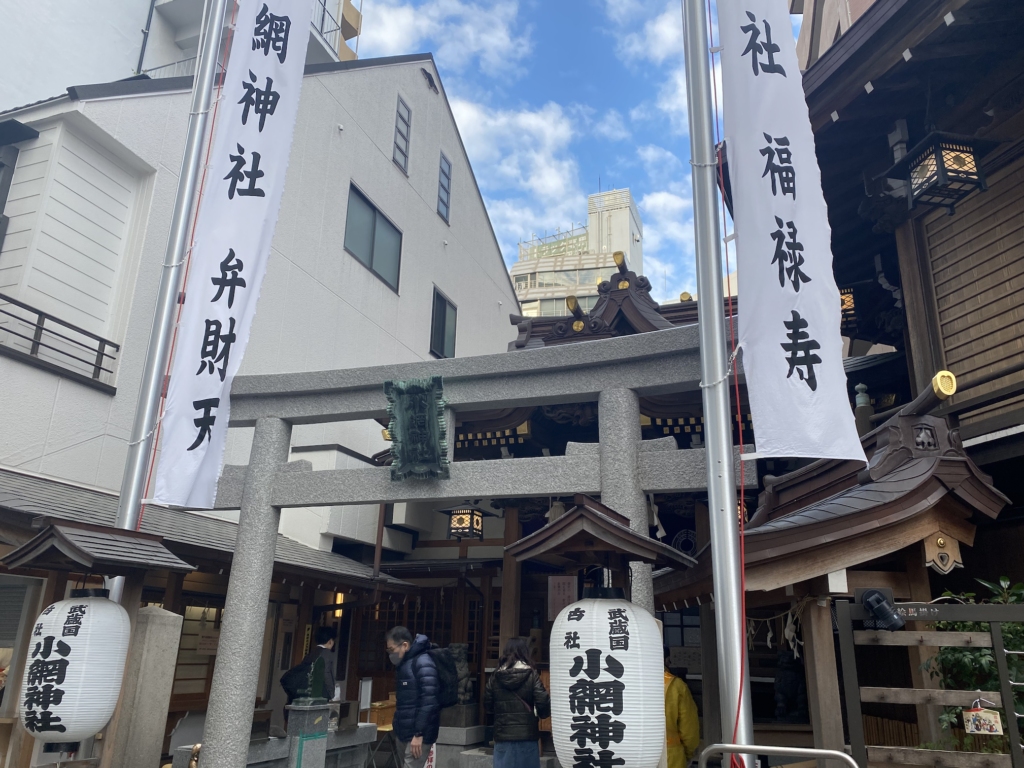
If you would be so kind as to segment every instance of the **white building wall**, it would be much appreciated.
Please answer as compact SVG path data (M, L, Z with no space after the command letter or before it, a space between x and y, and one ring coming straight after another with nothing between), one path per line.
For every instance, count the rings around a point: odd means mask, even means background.
M430 61L359 68L306 77L277 232L241 375L369 366L428 359L433 290L435 285L458 307L456 355L463 356L502 352L515 334L507 315L517 310L516 298L445 98L428 88L421 66L439 78ZM145 215L122 273L131 277L118 307L125 321L113 340L122 344L114 397L1 356L0 463L110 489L119 488L149 334L185 133L190 94L180 92L45 106L12 115L23 122L63 119L56 112L68 109L153 169L145 176ZM354 182L403 233L400 285L397 294L343 250L349 183ZM368 456L386 447L379 424L370 422L295 427L293 445L340 443ZM413 113L409 177L391 161L396 101L400 92ZM435 212L441 149L453 164L451 226ZM232 430L227 463L247 463L251 430ZM346 512L321 516L323 533L350 530ZM332 459L339 468L357 461L337 452Z
M138 173L128 163L76 131L68 121L59 120L43 127L37 139L22 144L5 211L11 219L0 255L0 291L100 336L110 337L113 304L141 183Z
M63 93L69 85L116 80L132 76L137 63L149 7L149 0L90 0L86 2L66 2L62 0L0 0L0 73L0 111Z

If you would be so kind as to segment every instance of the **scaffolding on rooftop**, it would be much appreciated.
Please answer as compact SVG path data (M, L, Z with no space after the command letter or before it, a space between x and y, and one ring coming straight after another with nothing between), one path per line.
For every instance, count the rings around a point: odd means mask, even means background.
M588 231L586 225L580 224L566 230L558 230L550 235L538 236L534 234L531 240L519 242L519 260L535 259L550 256L576 255L586 252L588 247Z

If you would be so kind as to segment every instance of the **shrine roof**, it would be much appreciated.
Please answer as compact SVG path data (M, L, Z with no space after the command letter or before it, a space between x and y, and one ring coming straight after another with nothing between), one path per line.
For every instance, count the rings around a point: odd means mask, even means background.
M759 507L748 523L744 535L747 591L775 589L860 564L905 547L939 530L967 545L973 544L975 526L969 521L976 515L994 519L1009 500L992 485L992 480L967 457L958 435L940 416L896 414L880 427L862 438L870 462L821 460L782 477L765 477L766 490L759 496ZM710 548L706 548L697 555L698 567L680 574L665 570L655 575L656 595L671 595L674 601L710 593Z
M27 527L31 519L39 517L111 527L117 516L118 495L112 491L82 486L67 481L0 467L0 517ZM228 520L147 504L141 522L141 531L161 538L171 551L186 558L219 556L223 558L233 553L238 525ZM274 566L286 571L316 574L326 580L332 578L345 583L363 586L409 586L404 582L384 574L375 582L371 567L336 553L313 549L278 534Z
M177 572L191 572L195 567L175 556L163 545L161 536L139 532L64 520L43 518L41 522L46 525L38 535L0 559L0 563L9 568L32 567L66 571L86 570L93 573L107 575L124 575L127 570L167 570Z
M582 562L593 560L597 561L608 555L628 556L630 560L688 568L697 563L692 558L667 545L631 529L627 518L608 507L583 494L576 494L575 506L560 517L515 543L505 547L505 551L521 562L543 555L559 556Z

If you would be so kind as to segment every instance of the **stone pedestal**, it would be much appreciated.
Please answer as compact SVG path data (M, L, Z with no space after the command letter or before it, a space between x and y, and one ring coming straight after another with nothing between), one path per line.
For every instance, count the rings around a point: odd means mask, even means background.
M329 703L306 705L295 704L285 707L289 711L288 728L289 750L287 768L324 768L325 764L328 744L327 733L330 711Z
M125 768L158 764L167 721L168 708L173 684L183 617L155 606L139 608L136 620L121 693L122 699L119 727L113 731L113 738L106 744L105 751L109 750L109 764L115 768Z
M459 768L461 753L475 746L481 746L485 743L486 727L481 725L476 725L469 727L447 727L442 725L439 730L438 738L435 747L435 768Z
M493 764L493 748L478 748L465 751L460 754L457 768L492 768ZM541 768L561 768L556 756L546 755L540 758L540 762Z
M459 704L441 710L440 719L440 726L443 728L469 728L478 724L479 714L479 708L477 704Z

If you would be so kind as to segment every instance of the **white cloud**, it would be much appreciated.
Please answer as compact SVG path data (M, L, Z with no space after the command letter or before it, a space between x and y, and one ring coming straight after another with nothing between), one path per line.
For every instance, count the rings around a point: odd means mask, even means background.
M694 253L689 169L674 153L663 147L651 144L638 147L637 155L648 177L652 191L645 193L638 202L644 226L644 270L652 284L654 298L659 301L676 300L682 291L695 292Z
M529 27L519 36L515 31L518 9L517 0L499 0L487 3L465 2L461 0L430 0L418 6L393 0L374 0L366 5L360 54L365 57L395 55L418 52L425 47L432 47L440 65L455 71L466 70L476 59L483 74L495 77L509 77L520 73L519 64L530 52L532 47Z
M509 264L517 258L517 242L521 238L567 226L586 213L586 200L580 189L578 163L569 148L578 131L568 110L551 101L539 109L495 110L465 99L453 98L452 107L503 252Z
M671 56L681 59L683 51L681 6L678 0L669 0L660 14L647 19L641 31L629 33L623 37L619 47L619 54L628 64L645 60L659 65Z
M626 127L621 114L615 109L611 109L594 127L594 133L598 136L614 141L619 141L629 139L631 134Z

